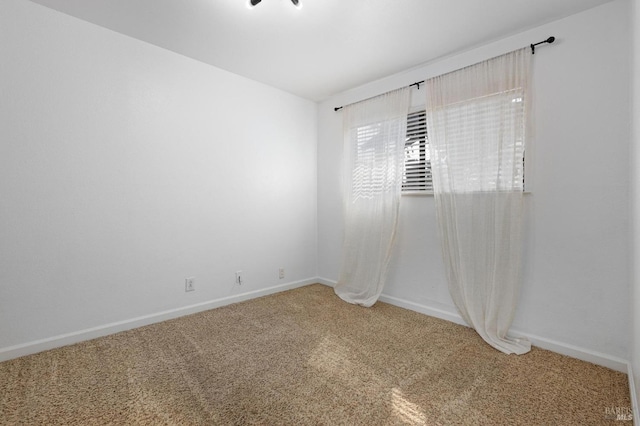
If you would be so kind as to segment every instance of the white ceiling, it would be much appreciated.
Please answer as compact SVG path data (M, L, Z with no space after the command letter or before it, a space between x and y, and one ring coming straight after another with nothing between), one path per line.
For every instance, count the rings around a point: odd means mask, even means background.
M314 101L321 101L337 93L456 52L480 45L607 2L612 0L300 0L302 7L295 8L289 0L266 0L252 8L247 0L31 0L79 18Z

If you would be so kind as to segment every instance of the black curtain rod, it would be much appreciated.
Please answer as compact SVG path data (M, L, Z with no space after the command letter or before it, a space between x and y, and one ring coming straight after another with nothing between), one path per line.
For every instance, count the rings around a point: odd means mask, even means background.
M541 44L549 43L549 44L554 42L556 38L552 36L547 39L543 41L533 44L530 45L532 55L533 54L535 54L535 47ZM421 84L425 83L425 79L411 84L406 87L411 87L416 86L419 90ZM345 107L343 106L339 106L341 107L334 107L334 111L338 111ZM373 96L373 97L365 99L363 100L371 99L377 96Z

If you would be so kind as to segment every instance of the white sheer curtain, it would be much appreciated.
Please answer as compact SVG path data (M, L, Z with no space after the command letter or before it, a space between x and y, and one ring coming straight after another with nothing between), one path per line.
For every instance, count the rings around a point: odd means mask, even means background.
M526 116L527 109L530 51L526 48L426 81L427 123L438 225L450 293L455 304L465 321L488 343L502 352L521 354L530 351L530 342L506 337L514 315L518 296L520 259L522 247L521 232Z
M334 293L347 302L368 307L376 302L384 287L388 265L395 236L401 192L407 117L410 99L410 89L404 88L359 103L346 106L343 112L344 142L344 206L345 228L341 272Z

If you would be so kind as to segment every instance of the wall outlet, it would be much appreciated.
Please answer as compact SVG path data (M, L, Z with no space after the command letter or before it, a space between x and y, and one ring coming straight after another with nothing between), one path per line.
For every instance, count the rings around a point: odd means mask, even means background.
M190 277L185 279L185 292L188 292L195 291L195 277Z
M283 268L279 268L279 279L284 279L285 277L285 269Z
M242 285L244 281L243 280L242 271L236 271L235 277L235 283L238 285Z

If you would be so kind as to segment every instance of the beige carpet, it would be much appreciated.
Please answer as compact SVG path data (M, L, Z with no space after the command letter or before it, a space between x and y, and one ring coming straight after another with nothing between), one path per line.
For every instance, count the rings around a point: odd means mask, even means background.
M609 419L611 408L630 408L627 377L621 373L535 348L524 356L507 356L489 347L470 329L382 303L368 309L343 303L328 286L314 285L22 358L0 364L0 424L152 424L369 425L420 424L435 425L490 424L556 425L623 424Z

